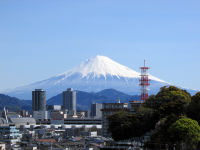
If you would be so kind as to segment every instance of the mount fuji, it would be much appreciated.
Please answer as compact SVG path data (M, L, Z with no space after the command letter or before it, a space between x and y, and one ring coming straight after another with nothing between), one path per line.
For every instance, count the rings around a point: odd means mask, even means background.
M46 90L47 94L47 99L60 93L68 88L72 88L75 90L90 92L97 92L106 89L111 89L109 88L115 89L122 92L133 95L139 95L140 93L139 81L140 77L140 73L137 72L131 69L116 62L105 56L101 56L97 55L97 56L87 60L76 67L63 73L45 80L33 83L28 85L5 91L3 93L8 95L17 97L21 99L31 99L31 92L35 89L42 89ZM150 82L151 84L149 88L149 94L155 94L159 91L160 87L169 85L168 83L153 76L149 75Z

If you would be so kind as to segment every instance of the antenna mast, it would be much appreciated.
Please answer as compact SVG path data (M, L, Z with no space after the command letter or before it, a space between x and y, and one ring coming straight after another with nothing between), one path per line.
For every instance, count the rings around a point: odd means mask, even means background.
M150 81L148 78L148 71L150 68L145 66L145 59L144 61L144 67L140 67L141 71L141 77L140 81L141 91L141 102L145 102L146 99L148 99L148 86L150 86L149 80Z

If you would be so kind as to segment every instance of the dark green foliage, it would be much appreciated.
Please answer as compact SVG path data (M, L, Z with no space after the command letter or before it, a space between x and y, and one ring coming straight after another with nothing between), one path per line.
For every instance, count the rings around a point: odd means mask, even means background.
M160 105L158 109L160 114L161 119L162 118L169 115L174 114L178 116L183 115L185 114L190 101L191 101L191 97L189 93L187 91L179 89L179 88L172 86L168 86L170 87L162 87L160 91L156 96L155 98L157 103Z
M181 118L172 124L168 130L171 142L175 143L177 145L185 144L186 148L192 150L194 149L195 150L198 144L199 141L200 143L200 125L199 127L198 122L189 118ZM181 145L180 147L182 148Z
M141 128L141 132L140 136L144 135L147 132L155 128L156 121L157 122L159 119L157 113L151 108L140 106L142 107L139 107L135 115L139 121L139 125L137 125ZM134 121L133 119L133 123L134 125Z
M172 114L174 114L178 116L183 115L186 113L187 107L189 104L188 102L183 99L176 99L167 103L162 104L159 109L161 119L162 118L168 116Z
M137 109L136 113L131 115L127 112L125 113L123 112L115 114L109 117L110 127L109 125L109 130L112 134L112 135L115 140L119 140L128 139L132 137L136 137L144 135L147 132L152 130L153 132L151 136L151 140L146 143L147 147L155 149L159 149L160 146L166 148L166 146L170 148L174 148L174 140L173 133L171 129L169 131L169 127L182 117L187 115L187 111L190 101L191 103L191 98L190 94L186 91L173 86L167 87L162 87L158 94L150 96L148 100L144 103ZM191 110L200 102L200 93L196 94L198 95L193 96L191 105L190 103ZM198 106L195 110L196 116L198 116L196 112L199 112L200 108ZM194 111L190 111L191 115ZM154 143L153 145L152 147L152 143ZM175 147L178 148L178 146ZM179 147L180 149L180 144Z
M152 135L150 140L149 143L158 143L162 145L168 144L172 148L174 143L173 142L169 136L169 134L168 130L171 125L182 116L186 115L187 111L187 109L191 100L191 97L189 93L185 91L173 86L168 86L170 87L162 87L159 93L155 96L151 96L144 104L144 106L153 108L155 113L159 116L159 117L158 121L156 125L156 129ZM159 148L160 145L156 145L159 147L155 147L155 144L154 147L150 147L153 148Z
M139 137L143 135L147 132L155 128L155 123L156 123L158 118L156 116L151 108L141 107L137 110L137 113L135 114L131 114L128 112L124 112L124 111L116 113L112 115L108 118L109 122L109 127L108 129L110 133L111 133L114 140L121 140L128 139L134 137Z
M193 120L189 118L183 117L178 117L174 115L170 116L169 116L166 118L161 119L157 124L156 130L155 130L154 134L151 135L151 140L146 143L146 147L148 147L152 149L159 149L161 145L162 147L164 144L166 149L166 144L169 149L174 149L174 147L178 150L186 149L187 150L191 150L196 149L197 146L199 141L200 141L200 128L197 122L198 121ZM152 144L152 143L156 143L157 144Z
M179 89L179 88L173 86L165 87L162 87L158 94L155 97L154 95L150 96L148 100L143 104L143 106L148 107L154 109L155 113L156 111L158 115L159 114L160 119L162 118L173 114L178 116L183 115L186 113L188 105L191 100L191 96L190 95L187 91Z
M189 117L197 121L198 121L199 125L200 123L200 92L197 93L193 96L192 97L191 103L189 104L188 111L188 117Z
M168 102L168 101L172 100L176 97L180 97L178 96L184 97L184 99L188 100L190 103L191 99L191 95L185 90L180 89L174 86L168 86L170 87L165 86L161 88L159 92L156 96L156 98L162 98L162 101Z
M113 139L117 140L115 141L127 139L132 137L132 121L134 118L134 116L127 112L123 111L121 112L119 112L114 114L109 117L108 118L109 122L109 126L108 131L113 134L112 135Z
M145 102L145 103L142 104L144 107L151 108L155 110L158 110L160 106L160 104L161 102L157 100L155 95L151 95Z
M147 147L154 149L159 149L160 145L164 145L168 144L171 147L173 147L173 141L172 143L169 137L169 133L168 130L172 123L173 124L177 119L181 118L173 114L171 114L171 115L161 119L156 123L156 128L151 136L151 140L146 143ZM151 143L153 143L158 143L155 145Z

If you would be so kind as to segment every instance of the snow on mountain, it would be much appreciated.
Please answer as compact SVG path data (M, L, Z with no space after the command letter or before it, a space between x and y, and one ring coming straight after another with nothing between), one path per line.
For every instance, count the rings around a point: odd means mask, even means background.
M54 77L28 85L16 88L8 91L4 91L3 93L20 98L25 99L31 99L31 93L33 89L41 88L47 91L47 98L49 98L56 95L70 87L76 90L91 92L95 92L100 91L104 89L112 88L123 92L129 94L140 94L140 90L139 83L140 73L137 72L131 69L116 62L105 56L97 56L87 60L79 65L79 66L72 69ZM150 81L151 79L150 94L154 94L159 91L160 87L168 84L168 83L153 76L149 75Z
M98 78L102 76L106 79L107 75L112 76L114 76L120 79L120 77L129 78L140 78L140 73L137 72L131 69L116 62L105 56L101 56L97 55L97 56L85 61L81 65L70 70L60 75L62 75L66 76L62 79L64 79L74 74L79 73L81 74L82 78L84 78L88 79L93 78L93 79ZM150 75L150 79L155 80L161 82L165 82L163 81Z

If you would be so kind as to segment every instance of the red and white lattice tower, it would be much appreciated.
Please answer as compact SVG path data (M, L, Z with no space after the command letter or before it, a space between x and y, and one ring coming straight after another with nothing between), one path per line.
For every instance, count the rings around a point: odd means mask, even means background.
M150 68L145 66L145 59L144 61L144 67L140 67L141 71L141 77L140 81L141 91L141 102L145 102L146 99L148 99L148 86L150 86L150 81L149 83L150 80L148 78L148 69L150 69Z

